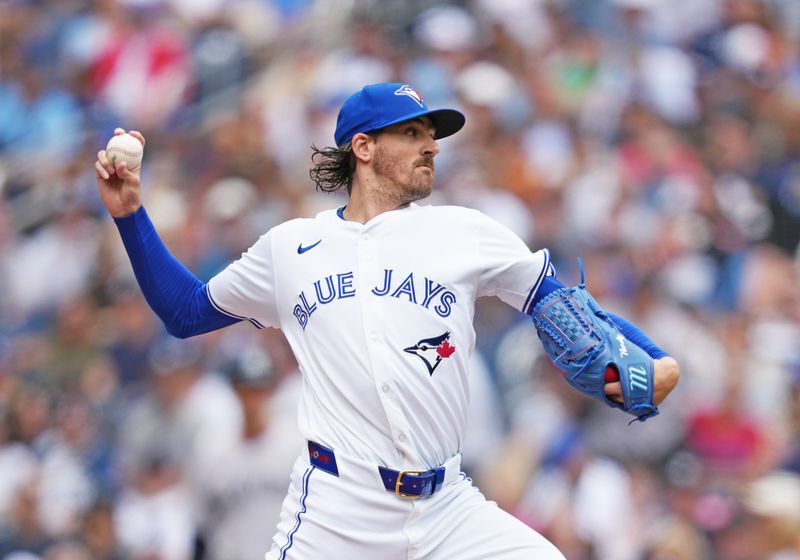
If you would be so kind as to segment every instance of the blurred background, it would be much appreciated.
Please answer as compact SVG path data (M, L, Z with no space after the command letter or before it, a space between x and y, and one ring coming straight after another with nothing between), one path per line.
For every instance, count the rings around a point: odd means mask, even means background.
M800 556L800 5L796 0L249 0L0 0L0 558L23 560L260 558L269 545L292 461L303 443L294 424L298 373L281 333L239 325L187 341L170 340L139 294L115 227L96 197L93 162L116 126L140 130L147 138L142 178L148 211L172 253L206 281L275 224L344 203L340 196L315 193L308 177L311 144L331 146L337 109L346 96L369 82L408 81L432 106L453 105L468 115L463 132L442 141L432 202L473 206L511 227L534 249L549 247L562 282L578 282L577 256L584 260L589 288L604 306L637 324L682 364L682 380L655 420L628 426L628 417L577 395L545 360L529 320L493 299L479 301L470 439L464 445L464 468L489 497L552 540L570 560L797 560Z

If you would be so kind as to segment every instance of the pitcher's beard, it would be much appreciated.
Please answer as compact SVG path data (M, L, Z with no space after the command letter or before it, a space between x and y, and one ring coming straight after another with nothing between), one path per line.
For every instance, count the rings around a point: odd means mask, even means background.
M398 193L402 195L403 199L402 205L406 205L427 197L432 193L433 181L432 174L427 174L423 177L419 177L425 172L418 172L413 170L412 180L401 188Z
M428 161L432 168L421 167L418 161L413 164L403 164L398 158L389 156L379 148L376 153L374 165L374 171L381 187L381 192L376 194L387 200L396 201L396 207L402 207L428 196L432 193L434 176L432 159Z

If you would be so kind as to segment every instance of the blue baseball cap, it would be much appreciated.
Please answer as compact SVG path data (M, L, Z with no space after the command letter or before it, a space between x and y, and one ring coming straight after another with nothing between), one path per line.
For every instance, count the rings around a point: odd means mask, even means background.
M355 134L374 131L395 124L424 116L431 119L436 130L434 138L439 139L452 135L462 128L465 122L465 117L461 112L448 108L432 110L428 108L421 96L411 86L401 83L380 83L368 85L352 95L344 102L339 112L334 136L336 144L340 147L350 142Z

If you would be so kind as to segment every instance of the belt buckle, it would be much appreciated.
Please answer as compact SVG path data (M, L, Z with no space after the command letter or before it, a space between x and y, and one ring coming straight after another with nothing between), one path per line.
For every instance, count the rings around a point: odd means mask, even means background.
M421 495L406 494L401 491L402 481L403 476L407 474L414 475L418 475L427 472L422 470L400 470L398 474L395 487L395 492L398 497L409 500L419 499Z

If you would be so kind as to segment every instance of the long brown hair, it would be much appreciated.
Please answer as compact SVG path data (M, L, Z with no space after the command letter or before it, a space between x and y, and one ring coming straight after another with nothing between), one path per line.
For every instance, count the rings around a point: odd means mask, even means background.
M342 147L328 147L322 148L312 145L312 166L309 171L309 175L318 191L335 192L345 187L349 195L352 188L352 182L355 169L355 158L352 152L351 144L348 143Z
M356 159L352 152L352 144L350 142L340 147L330 147L320 148L312 144L311 148L313 152L311 157L312 163L309 175L317 190L332 193L344 188L350 195L352 188L352 183L356 165ZM374 140L382 133L384 128L364 133Z

